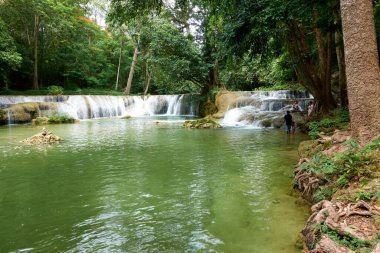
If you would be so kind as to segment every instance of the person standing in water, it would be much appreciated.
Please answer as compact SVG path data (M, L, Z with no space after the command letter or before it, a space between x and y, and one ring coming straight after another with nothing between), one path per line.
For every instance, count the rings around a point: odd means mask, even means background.
M284 117L284 119L286 127L287 134L290 134L291 133L292 125L292 114L291 116L290 111L287 111L287 113Z

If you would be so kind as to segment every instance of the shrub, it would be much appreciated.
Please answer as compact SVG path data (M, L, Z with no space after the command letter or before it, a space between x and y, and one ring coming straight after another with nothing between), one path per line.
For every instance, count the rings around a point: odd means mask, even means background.
M54 114L49 118L48 122L52 124L69 123L75 123L76 121L77 120L65 114Z
M48 90L48 94L51 95L57 96L62 95L64 94L64 90L63 87L59 86L52 85L54 86L50 86L46 89Z
M337 121L341 123L345 122L349 122L350 121L350 117L349 112L347 109L348 108L338 108L333 111L333 113L334 117Z
M349 117L349 113L347 109L343 108L338 108L333 111L333 113L331 117L309 122L308 125L309 131L309 135L312 139L316 139L318 137L318 133L322 131L326 133L332 133L336 129L340 129L344 130L348 128Z
M380 194L372 191L368 191L370 192L358 192L356 195L356 200L362 200L368 202L369 202L373 199L371 198L375 198L379 197L375 194Z
M331 199L333 192L333 191L330 187L326 186L320 186L313 195L313 200L314 202L318 202L327 199Z
M32 120L32 124L35 125L46 125L48 123L49 119L46 117L37 117L37 118Z
M318 137L319 131L320 131L318 122L314 121L309 123L309 135L312 139L316 139Z
M319 125L321 127L326 128L330 128L334 126L335 125L335 121L332 119L327 118L325 119L320 120Z

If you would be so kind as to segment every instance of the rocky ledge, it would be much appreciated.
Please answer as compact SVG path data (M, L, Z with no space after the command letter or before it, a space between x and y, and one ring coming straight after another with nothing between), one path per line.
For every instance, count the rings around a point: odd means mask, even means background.
M31 144L51 144L60 142L62 139L58 136L54 134L51 132L44 131L31 137L25 139L21 141L22 143Z
M302 231L302 235L304 239L304 252L315 253L350 253L354 252L361 253L380 253L380 136L365 146L361 146L351 139L349 131L335 131L332 136L319 135L319 139L301 143L299 147L300 160L295 169L295 175L294 186L301 192L304 198L313 204L311 209L312 213Z

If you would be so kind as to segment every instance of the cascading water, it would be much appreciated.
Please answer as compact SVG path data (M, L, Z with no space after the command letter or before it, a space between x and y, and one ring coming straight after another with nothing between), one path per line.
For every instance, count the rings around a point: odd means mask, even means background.
M0 96L0 109L5 110L8 118L8 122L24 122L28 120L18 120L16 115L22 115L22 119L29 118L29 122L33 116L50 116L56 113L63 114L78 119L87 119L109 117L117 117L129 115L134 117L153 116L196 116L198 112L199 101L196 95L173 95L141 96L88 96L77 95L73 96Z
M231 105L225 114L221 124L225 126L234 126L258 128L272 126L275 121L281 121L285 111L290 110L294 101L297 100L300 106L303 110L307 110L308 103L314 99L307 91L287 91L268 91L246 92L242 93L235 103Z

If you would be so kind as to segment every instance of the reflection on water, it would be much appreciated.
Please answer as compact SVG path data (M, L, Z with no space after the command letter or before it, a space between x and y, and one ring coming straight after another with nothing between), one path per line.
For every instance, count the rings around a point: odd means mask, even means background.
M162 119L105 119L85 121L77 124L49 126L49 130L66 140L58 145L39 147L21 145L19 141L40 131L42 127L22 126L1 127L0 135L0 252L34 251L39 252L284 252L297 252L293 247L296 237L306 218L306 211L295 204L295 198L290 195L292 168L297 159L296 145L305 137L300 135L290 136L276 130L229 129L207 130L182 129L176 118L169 123Z

